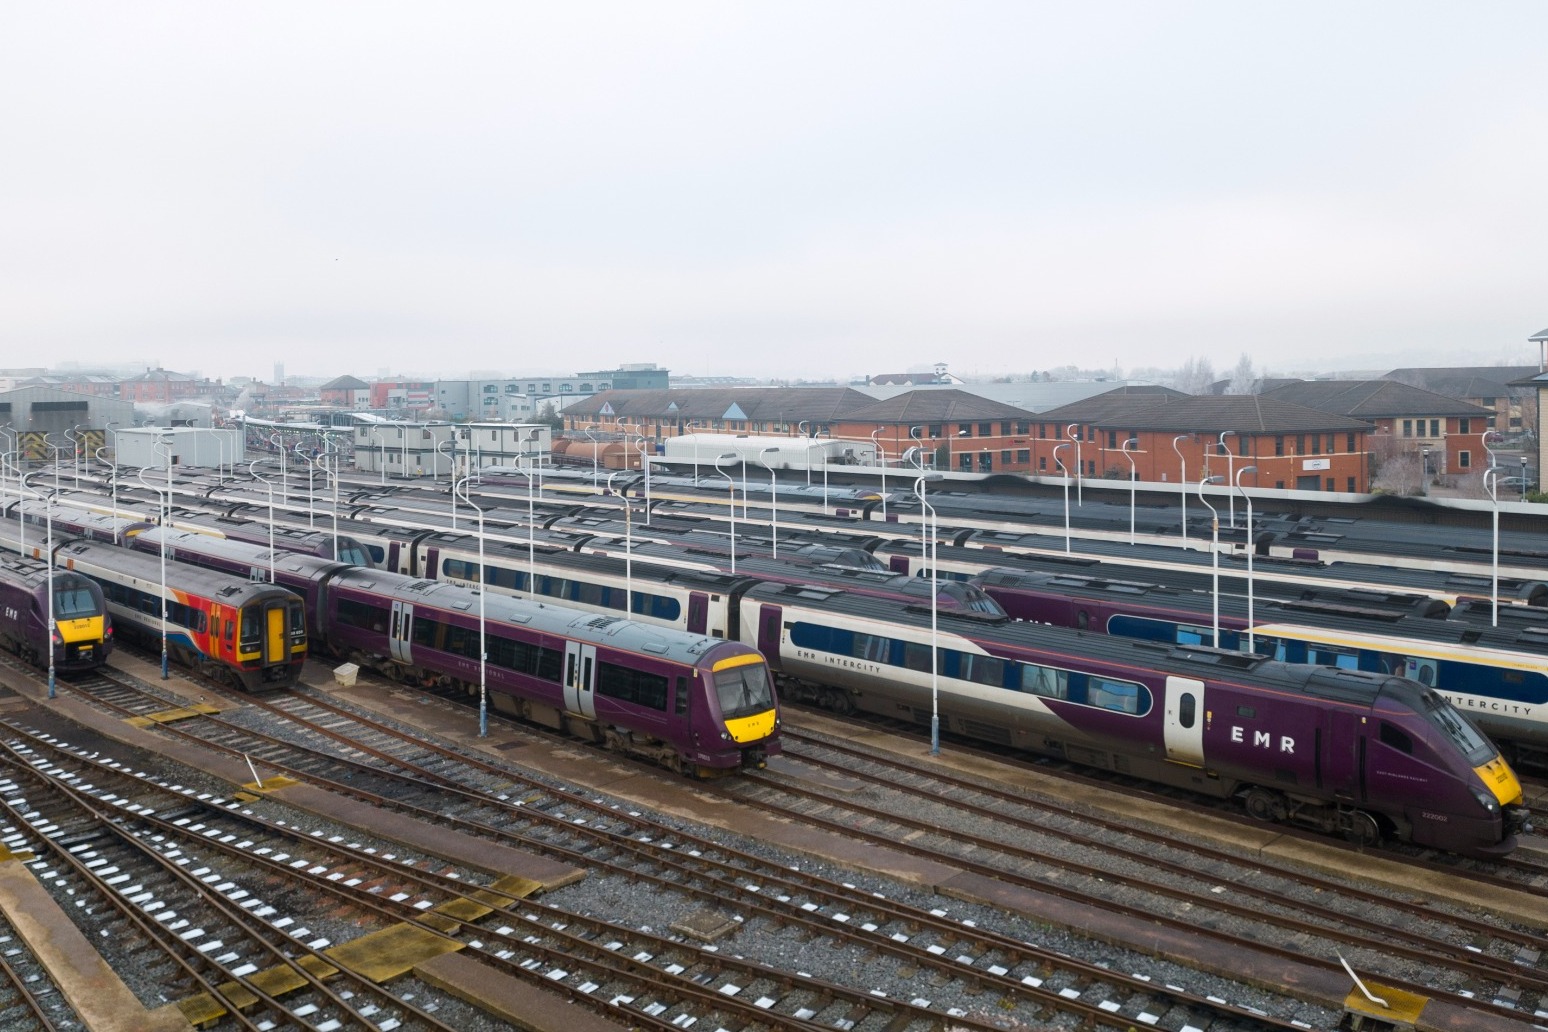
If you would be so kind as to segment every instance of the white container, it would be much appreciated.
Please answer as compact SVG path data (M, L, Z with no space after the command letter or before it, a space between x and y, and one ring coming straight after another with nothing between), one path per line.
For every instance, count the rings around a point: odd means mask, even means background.
M337 684L344 687L351 687L355 685L359 669L358 665L353 663L346 663L334 669L334 676Z

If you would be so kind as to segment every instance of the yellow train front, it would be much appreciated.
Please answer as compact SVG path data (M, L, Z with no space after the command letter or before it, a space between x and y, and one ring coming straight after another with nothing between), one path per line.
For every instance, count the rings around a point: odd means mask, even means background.
M50 666L50 643L54 669L63 672L93 670L106 662L112 647L112 624L106 613L103 595L96 583L76 573L64 570L50 570L42 559L12 554L0 556L0 644L33 665L43 668ZM51 601L55 623L51 642L45 614Z
M99 583L116 632L158 651L164 636L169 659L206 676L251 691L292 686L299 680L308 649L303 601L284 588L178 562L104 543L76 541L59 548L56 562Z

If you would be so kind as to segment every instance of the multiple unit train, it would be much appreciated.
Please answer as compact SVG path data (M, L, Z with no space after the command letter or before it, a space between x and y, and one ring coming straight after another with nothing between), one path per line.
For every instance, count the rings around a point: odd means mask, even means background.
M481 570L476 540L467 535L393 530L381 535L385 569L359 569L296 553L274 563L274 579L306 600L312 645L406 678L473 687L477 674L478 602L484 605L491 691L515 712L585 731L612 745L692 769L753 764L777 748L777 710L770 687L772 671L786 696L844 712L860 710L926 723L936 700L946 730L1224 797L1239 797L1256 818L1299 822L1368 842L1383 834L1460 853L1490 857L1510 850L1528 821L1519 783L1498 750L1437 692L1413 679L1382 673L1293 664L1212 647L1131 640L1007 619L997 608L944 604L940 595L854 591L740 568L737 575L681 570L658 574L645 562L546 554L539 572L536 550L486 545ZM270 567L267 549L197 533L145 529L131 537L136 548L161 550L161 534L175 559L252 578ZM601 616L498 595L495 588L516 589L559 577ZM588 627L615 643L630 636L686 633L681 647L624 647L626 659L603 672L606 642L583 639ZM485 597L448 581L488 585ZM657 606L657 596L680 600L675 609ZM546 618L564 612L562 629ZM368 553L381 543L360 538Z
M113 647L113 630L100 585L82 574L66 569L50 569L46 563L27 555L0 555L0 644L34 666L68 672L94 669L105 663ZM51 635L47 616L52 597L54 627Z
M585 691L571 681L576 671L594 670L593 702L628 695L635 705L585 723L608 744L671 764L694 759L714 728L721 737L721 758L750 745L737 738L778 730L763 654L787 696L845 712L861 710L926 721L934 695L949 731L1222 796L1241 796L1250 813L1265 820L1290 820L1369 842L1384 834L1460 853L1490 857L1511 850L1527 819L1520 786L1496 748L1436 692L1405 678L1280 663L1221 650L1162 646L1008 620L1000 614L959 607L931 612L928 597L905 600L748 576L722 586L711 636L696 636L703 691L679 703L680 674L659 671L673 656L633 651L616 672L588 666L583 642L555 649L546 673L528 653L491 645L491 671L537 678L550 694L524 683L527 696L500 685L515 713L573 723ZM438 678L471 689L477 667L475 593L426 576L349 567L294 553L275 564L276 581L305 598L317 646L409 679ZM162 535L176 560L240 574L265 569L266 550L191 532L146 530L133 538L139 547L160 550ZM540 617L550 604L490 594L483 599L493 637L547 629ZM610 615L581 615L558 608L571 635L579 628L602 628L609 636L670 634ZM730 694L745 707L766 698L768 709L728 719L719 678L736 671ZM672 722L718 716L697 732ZM657 724L643 724L636 709L645 698ZM486 556L485 577L501 576ZM771 738L752 746L766 756ZM494 656L514 656L510 670ZM609 656L597 642L596 663Z
M778 750L778 712L767 664L756 651L736 642L642 624L542 602L479 593L456 585L346 564L300 552L276 554L253 544L194 532L145 527L127 537L127 546L75 538L56 545L55 562L99 583L120 626L152 643L160 640L161 551L167 550L168 649L184 665L251 690L294 685L308 648L367 666L397 680L424 685L439 683L476 693L484 685L496 708L698 776L762 764ZM18 548L18 523L0 520L0 546ZM260 579L272 568L276 583Z

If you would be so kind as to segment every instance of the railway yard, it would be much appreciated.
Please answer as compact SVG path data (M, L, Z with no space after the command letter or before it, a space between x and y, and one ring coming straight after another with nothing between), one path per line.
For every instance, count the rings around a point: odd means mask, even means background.
M701 782L491 712L486 736L466 693L335 672L334 661L313 655L296 687L253 695L177 672L163 681L153 655L121 647L107 668L60 679L54 699L41 672L8 658L0 671L0 874L0 1027L8 1029L530 1029L577 1032L593 1029L1155 1029L1202 1032L1352 1027L1505 1030L1548 1027L1548 837L1527 831L1508 857L1477 861L1401 843L1367 847L1249 817L1222 802L949 736L935 755L917 725L784 705L781 752L764 767ZM1541 810L1548 785L1524 778L1527 809Z

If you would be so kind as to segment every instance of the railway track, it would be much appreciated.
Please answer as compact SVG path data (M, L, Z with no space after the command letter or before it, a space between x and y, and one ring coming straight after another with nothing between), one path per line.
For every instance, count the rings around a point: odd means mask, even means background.
M823 774L821 778L795 779L767 772L739 781L736 794L785 818L818 824L841 834L862 836L879 848L909 850L1013 885L1125 914L1143 913L1146 921L1199 940L1198 956L1228 958L1254 952L1335 970L1340 954L1383 983L1423 995L1446 991L1483 1020L1541 1008L1548 992L1548 969L1541 965L1541 929L1505 926L1498 919L1455 912L1416 895L1407 899L1379 890L1189 843L1184 835L1149 832L1068 807L1029 801L1023 794L955 775L933 764L913 763L786 726L786 756ZM1523 896L1539 891L1533 884L1516 884Z
M908 904L889 895L732 845L586 792L565 789L335 705L318 693L304 692L254 700L229 713L191 715L159 730L250 758L264 778L283 773L468 833L490 836L588 869L586 884L495 909L502 930L487 923L460 931L494 948L492 961L605 1011L623 1009L643 1026L712 1019L727 1028L799 1027L934 1028L947 1019L968 1030L1035 1026L1066 1021L1099 1029L1160 1022L1158 1027L1224 1030L1308 1027L1307 1023L1186 990L1173 979L1143 974L1118 976L1102 964L1076 960L1031 938L955 918L938 904ZM676 927L609 921L594 911L596 895L619 892L644 885L662 912L689 911ZM122 716L145 716L170 702L153 686L118 677L75 687ZM342 883L379 884L387 875L357 868L391 846L378 843L305 862L317 890ZM780 951L757 941L801 942L795 963L759 956ZM212 833L214 801L199 799L198 837ZM432 901L449 887L443 882L418 886L412 898ZM457 871L452 882L465 893L477 883L476 872ZM250 828L217 832L214 839L258 840ZM261 806L242 806L240 820L254 822ZM347 893L327 906L361 905ZM107 781L107 770L92 766L90 781ZM724 947L710 937L717 931L731 940ZM294 856L295 845L267 845ZM74 754L60 766L84 762Z

